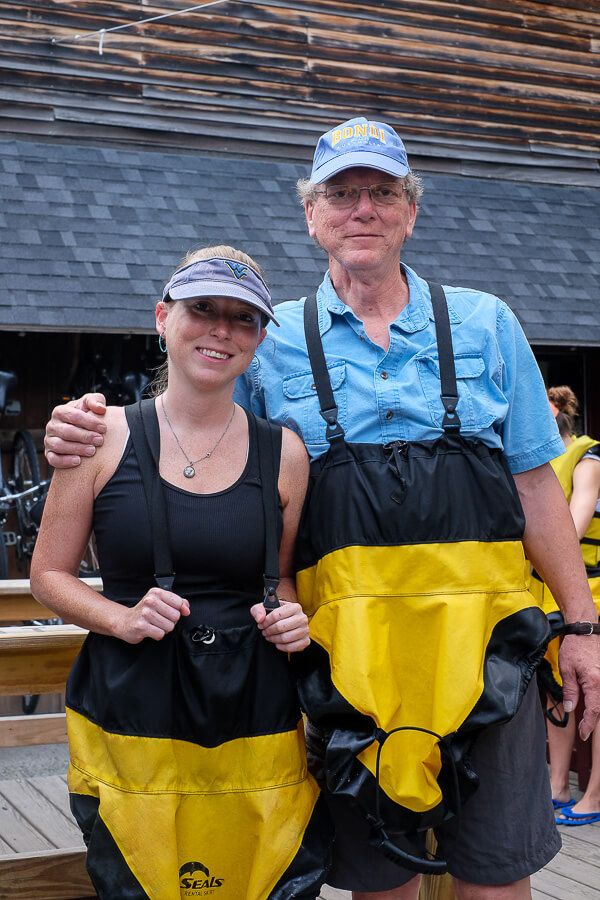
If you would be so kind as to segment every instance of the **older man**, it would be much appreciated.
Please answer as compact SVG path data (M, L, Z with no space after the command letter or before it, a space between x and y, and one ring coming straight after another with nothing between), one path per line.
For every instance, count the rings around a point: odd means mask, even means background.
M310 717L309 758L329 800L338 831L329 883L353 891L354 900L407 900L418 895L413 852L398 834L433 825L460 898L529 898L529 876L554 856L561 844L554 826L544 754L544 730L534 688L525 690L547 633L527 588L522 546L559 601L567 622L597 622L569 512L548 461L563 451L537 366L517 321L500 299L478 291L430 285L400 261L401 248L413 232L422 185L409 168L403 144L391 126L358 117L333 128L318 141L310 180L298 183L310 235L329 256L329 269L315 297L278 305L279 329L271 329L239 391L239 399L257 412L297 429L313 458L313 485L299 546L299 592L311 614L314 648L301 679L301 692ZM597 637L585 625L565 637L560 651L566 709L575 707L581 687L587 703L580 734L587 739L600 711L600 650ZM74 465L98 443L103 408L95 395L81 403L57 408L48 429L47 454L53 466ZM466 802L457 822L455 787Z

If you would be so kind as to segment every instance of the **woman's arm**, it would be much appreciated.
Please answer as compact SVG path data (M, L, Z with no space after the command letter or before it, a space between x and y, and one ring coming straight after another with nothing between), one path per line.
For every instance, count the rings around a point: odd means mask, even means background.
M588 457L581 460L576 466L573 473L573 490L570 502L570 510L580 542L587 530L593 517L600 492L600 459Z
M74 470L55 471L44 509L44 513L31 565L31 588L36 597L65 620L98 633L114 636L135 644L145 637L160 639L173 628L180 615L190 611L186 601L170 592L152 588L132 610L105 598L78 579L79 565L92 529L94 498L115 469L119 459L127 431L122 410L113 408L107 412L107 420L111 425L110 439L93 459L86 459Z
M252 613L265 638L275 644L277 648L285 652L294 652L305 649L310 642L307 618L297 601L294 573L294 548L308 482L309 466L307 452L300 438L289 429L283 428L280 472L278 486L283 512L283 530L279 556L280 572L280 582L278 592L281 599L281 606L267 615L262 604L256 604L252 609Z

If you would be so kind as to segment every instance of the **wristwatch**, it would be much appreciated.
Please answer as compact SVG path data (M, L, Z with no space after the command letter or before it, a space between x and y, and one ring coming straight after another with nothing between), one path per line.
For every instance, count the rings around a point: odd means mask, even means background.
M581 635L588 636L594 634L600 634L600 623L593 623L590 621L580 621L566 624L561 629L561 633L564 635Z

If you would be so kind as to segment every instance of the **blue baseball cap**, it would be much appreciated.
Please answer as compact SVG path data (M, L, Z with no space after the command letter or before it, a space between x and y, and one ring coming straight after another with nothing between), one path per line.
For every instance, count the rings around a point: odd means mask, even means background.
M310 181L316 184L322 183L340 172L353 167L364 167L376 169L394 177L403 177L410 172L406 151L402 141L392 127L384 123L371 121L363 117L357 117L336 126L320 137L316 147Z
M251 267L232 259L216 257L194 261L176 271L163 289L162 300L175 300L195 299L205 297L223 297L241 300L256 308L277 325L279 325L275 317L270 293L265 283L258 273Z

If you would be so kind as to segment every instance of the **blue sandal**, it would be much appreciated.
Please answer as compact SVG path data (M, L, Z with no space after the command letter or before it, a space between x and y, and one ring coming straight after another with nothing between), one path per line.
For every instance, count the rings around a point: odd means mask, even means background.
M553 798L552 802L554 810L561 810L571 806L575 804L576 801L573 797L566 801L561 801Z
M568 826L590 825L595 823L600 822L600 811L587 813L575 813L569 808L565 808L564 812L558 817L556 819L557 824Z

